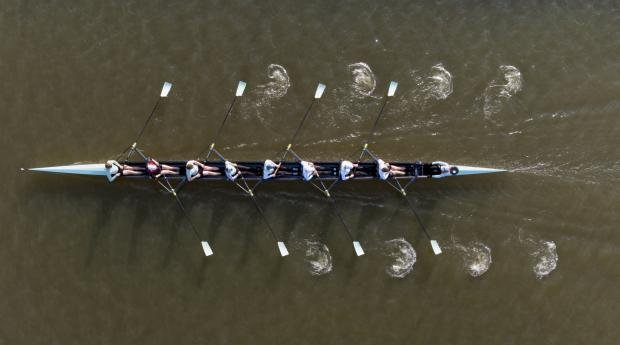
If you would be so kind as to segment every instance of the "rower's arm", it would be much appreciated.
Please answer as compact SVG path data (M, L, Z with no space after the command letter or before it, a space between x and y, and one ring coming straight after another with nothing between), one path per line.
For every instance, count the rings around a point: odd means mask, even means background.
M110 183L112 182L120 176L121 176L121 173L119 172L114 175L109 175L108 178Z

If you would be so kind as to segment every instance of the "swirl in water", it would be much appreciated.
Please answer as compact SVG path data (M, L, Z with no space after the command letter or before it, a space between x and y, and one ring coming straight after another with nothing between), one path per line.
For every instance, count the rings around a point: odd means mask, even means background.
M498 68L502 75L502 81L493 80L485 90L484 95L483 113L487 119L501 111L502 107L506 102L508 100L522 89L522 76L520 71L516 67L508 65L503 65Z
M417 87L412 91L411 98L416 105L421 109L427 109L434 101L446 99L453 91L452 74L440 63L431 68L430 72L420 73L416 71L411 72Z
M268 83L257 86L257 89L261 96L261 100L259 101L259 105L265 104L274 99L277 99L285 96L290 86L290 80L286 70L283 66L275 64L270 64L267 69L267 76L270 80Z
M548 275L554 270L556 269L558 260L559 259L556 248L556 244L552 241L541 241L538 243L540 247L530 254L537 259L533 267L533 271L538 279L542 279Z
M472 277L478 277L484 274L489 269L492 262L491 249L486 245L480 242L472 242L468 247L458 243L454 244L455 248L460 252L464 267Z
M329 251L328 247L324 244L320 242L311 240L306 240L305 243L306 249L305 256L305 260L308 265L309 270L312 275L323 275L329 273L332 269L332 258Z
M396 278L403 278L411 272L417 259L417 255L416 252L410 243L403 238L398 238L383 242L388 256L394 259L392 263L386 267L387 274Z
M376 80L373 72L368 64L361 62L348 65L348 68L353 78L353 95L357 97L364 97L371 96L375 89L376 85Z
M433 97L437 100L442 100L447 98L453 91L452 76L444 67L441 63L432 67L430 75L427 79L427 82L425 86L429 97Z

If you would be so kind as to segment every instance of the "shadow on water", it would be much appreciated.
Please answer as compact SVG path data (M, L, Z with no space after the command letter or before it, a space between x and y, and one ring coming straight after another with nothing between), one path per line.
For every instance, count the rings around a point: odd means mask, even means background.
M112 213L114 208L109 205L115 205L109 201L107 197L100 200L99 212L96 213L94 224L91 228L91 234L85 260L84 266L88 269L91 265L96 252L98 242L103 233L110 223Z
M131 235L129 245L129 249L127 255L127 264L130 265L134 264L138 256L138 245L139 239L142 234L142 228L148 216L148 214L143 207L137 207L135 215L132 223L131 230Z

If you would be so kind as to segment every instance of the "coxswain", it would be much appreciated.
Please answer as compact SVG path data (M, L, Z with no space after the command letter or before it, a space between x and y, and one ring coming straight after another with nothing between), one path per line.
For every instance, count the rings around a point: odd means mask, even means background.
M179 168L171 166L165 164L161 164L153 158L148 158L146 162L146 171L148 175L156 179L163 175L179 175Z
M214 176L221 175L218 168L206 165L199 162L195 160L191 160L186 163L186 174L187 180L191 182L191 181L202 176Z
M136 167L133 167L129 165L120 165L117 161L113 160L108 160L105 164L106 176L111 183L117 178L122 175L139 175L144 174L144 169Z
M273 161L268 159L264 161L263 171L263 175L262 177L264 180L269 179L275 177L279 169L280 169L281 163L276 163Z
M314 163L302 160L300 163L302 168L302 175L304 179L304 180L309 181L314 177L319 175L317 169L314 164Z
M340 176L341 180L345 181L354 177L355 174L354 169L358 167L358 164L355 164L350 161L346 160L343 160L340 165Z

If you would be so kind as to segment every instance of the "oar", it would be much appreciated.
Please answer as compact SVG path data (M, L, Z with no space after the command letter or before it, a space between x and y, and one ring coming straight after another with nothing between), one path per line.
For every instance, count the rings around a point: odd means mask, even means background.
M438 255L442 253L442 251L437 241L432 239L431 238L425 226L421 220L421 219L408 197L404 196L410 208L422 229L424 233L430 242L433 251L435 255Z
M395 93L398 85L399 84L395 81L391 81L389 85L388 90L387 96L384 100L381 107L378 115L373 125L372 129L370 133L370 137L372 137L373 136L375 132L380 119L382 115L389 98L394 96Z
M260 207L255 197L251 192L250 195L255 206L262 218L262 219L267 226L272 236L276 241L277 242L277 246L281 256L284 257L289 255L289 253L283 241L280 241L278 237L268 221L263 211Z
M373 137L379 122L389 98L393 97L395 93L398 86L398 82L394 81L390 81L388 88L387 96L384 100L369 135L368 139L364 145L361 153L356 164L357 165L361 162L363 157L365 153L368 153L372 158L376 160L376 157L370 153L367 148L368 148L368 142L372 136ZM358 168L354 168L353 171L354 175L357 169Z
M357 256L361 256L365 254L360 242L355 240L348 226L342 217L335 201L336 200L334 200L330 198L332 201L334 208L334 210L336 214L340 221L343 225L352 242L355 252Z
M228 109L224 118L219 127L213 140L208 149L210 152L214 149L216 142L220 135L223 128L229 117L232 112L233 107L238 97L242 96L246 87L247 83L243 81L239 81L238 84L235 95ZM207 151L207 148L198 155L199 157Z
M287 147L287 151L291 148L295 141L302 127L311 111L312 107L316 100L321 98L325 90L326 86L325 84L319 83L316 88L314 97L311 102L304 115L301 122L297 128L290 142Z
M196 228L195 227L184 206L174 189L170 191L175 198L191 228L196 237L201 243L202 248L204 253L206 257L213 255L213 252L207 240L202 241L200 237Z
M141 138L146 128L150 122L158 107L162 99L167 97L173 85L169 82L164 82L160 95L160 96L154 106L150 114L139 133L137 137L131 146L131 150L133 151L136 147L138 142Z
M326 84L318 83L314 96L309 106L306 110L304 115L293 136L291 140L285 149L279 161L278 166L275 170L275 175L279 170L282 163L291 149L303 125L308 117L313 106L316 100L321 98L326 88ZM295 153L296 158L300 159ZM260 182L254 186L258 186Z

